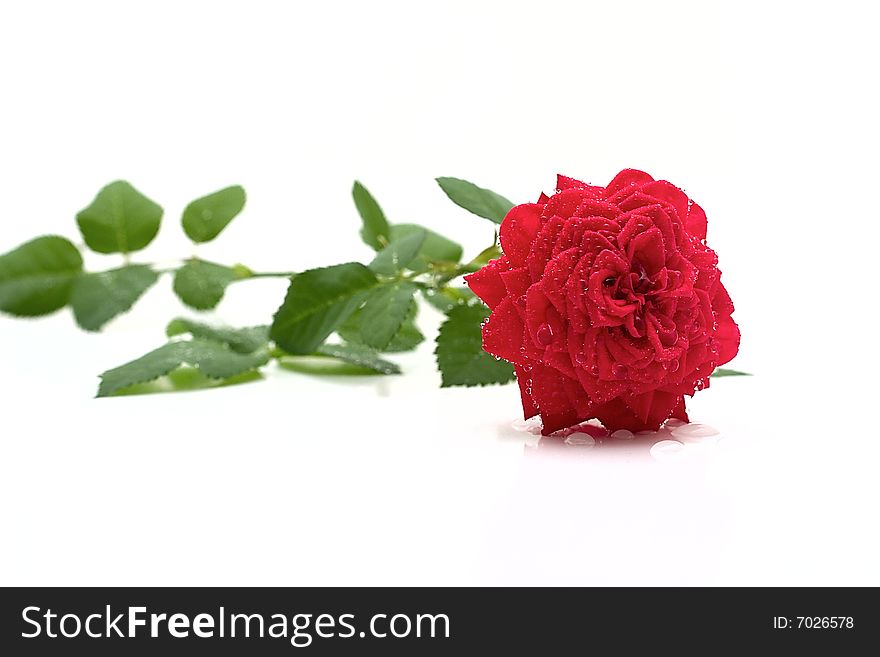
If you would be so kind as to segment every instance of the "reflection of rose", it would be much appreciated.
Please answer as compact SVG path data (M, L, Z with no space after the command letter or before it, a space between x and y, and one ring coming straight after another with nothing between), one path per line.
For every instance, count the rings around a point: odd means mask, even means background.
M623 170L604 189L560 176L557 194L512 208L500 226L500 240L504 255L466 278L469 286L493 311L483 330L483 349L514 364L522 395L525 418L541 414L544 434L596 417L609 429L654 430L669 416L686 420L684 397L709 385L709 374L736 355L741 335L731 316L734 307L721 281L715 253L705 245L706 215L681 189L636 170Z

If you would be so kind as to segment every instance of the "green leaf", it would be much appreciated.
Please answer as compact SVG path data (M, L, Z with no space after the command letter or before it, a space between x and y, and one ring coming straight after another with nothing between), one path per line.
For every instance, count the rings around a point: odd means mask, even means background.
M234 269L217 264L200 260L191 260L177 271L174 278L173 289L182 302L188 306L197 310L210 310L217 306L224 296L227 286L238 278Z
M409 268L415 271L422 271L427 268L427 261L459 263L463 253L462 246L430 230L414 224L393 224L391 228L391 241L400 241L411 235L425 232L425 238L419 251L417 260L409 263Z
M752 374L732 369L716 368L711 375L711 378L717 378L731 376L752 376Z
M402 326L415 302L413 297L417 289L415 285L405 280L384 285L373 292L367 297L361 312L361 338L365 344L380 351L386 349Z
M268 341L268 326L259 326L236 329L225 327L217 327L183 318L176 318L170 322L165 333L170 337L187 334L195 338L200 338L220 342L227 345L235 352L248 354L267 347Z
M183 365L195 366L203 375L212 379L228 379L258 368L268 362L268 353L264 350L251 354L236 353L221 343L204 340L195 339L191 341L171 342L153 351L138 359L102 373L97 397L106 397L137 384L142 384L169 374Z
M91 331L98 331L109 321L115 317L128 311L134 304L158 279L159 275L147 265L129 265L118 269L97 273L91 273L80 276L73 286L70 302L76 321L81 328Z
M481 323L489 316L489 309L484 306L474 305L458 305L450 310L447 318L440 328L435 352L438 366L442 376L442 387L461 385L469 386L506 383L515 379L512 365L505 361L498 360L482 349Z
M477 186L467 181L449 177L441 177L436 180L448 197L456 204L474 214L500 224L514 204L510 201L494 192Z
M239 185L228 187L193 201L185 208L182 218L182 223L185 233L193 242L200 243L208 242L216 238L222 231L242 210L245 204L246 198L245 190Z
M366 347L358 345L323 345L318 350L318 354L335 358L357 366L365 368L381 374L399 374L401 371L398 365L383 359L374 351Z
M355 181L352 190L352 194L357 210L361 217L363 224L360 234L364 242L377 251L381 249L390 242L390 234L389 225L383 211L369 191L359 182Z
M251 370L235 376L224 379L213 379L206 376L197 369L189 366L182 366L168 374L148 382L132 385L117 392L112 396L129 396L201 390L243 384L263 379L263 375L257 370Z
M140 193L126 181L116 181L103 188L89 206L77 214L77 222L87 245L93 250L100 253L129 253L143 249L154 239L159 229L163 212L161 207Z
M408 267L413 260L419 255L427 236L427 232L422 228L408 233L399 238L394 240L377 254L369 266L374 272L385 275L392 276Z
M477 297L468 287L445 287L438 291L431 289L423 290L423 296L431 305L445 314L458 305L468 304L477 302Z
M362 303L364 293L378 286L379 282L374 273L360 263L347 263L334 266L306 271L294 277L291 281L285 300L275 315L269 335L279 347L292 354L310 354Z
M496 243L485 249L471 261L472 264L481 266L486 264L490 261L501 257L502 255L500 248L497 243L497 236L496 239Z
M413 303L406 318L398 331L383 351L390 353L411 351L424 341L424 336L418 328L415 321L418 313L418 304ZM362 309L354 312L337 330L338 335L344 339L347 343L360 344L364 343L361 333L362 317Z
M26 243L7 253L0 256L0 311L21 317L32 317L44 315L60 309L68 303L73 283L82 271L83 265L82 257L76 247L67 239L57 236L43 236Z

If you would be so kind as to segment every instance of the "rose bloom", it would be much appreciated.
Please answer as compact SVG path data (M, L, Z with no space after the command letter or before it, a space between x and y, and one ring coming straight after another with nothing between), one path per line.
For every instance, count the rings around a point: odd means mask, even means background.
M520 387L525 419L540 414L545 435L596 417L608 429L655 430L669 417L687 421L684 396L708 386L714 368L731 360L737 352L741 334L731 316L734 306L720 279L716 253L705 244L707 221L704 211L679 188L635 169L621 171L606 187L593 186L559 175L556 194L512 208L499 227L503 256L465 278L471 288L492 310L483 328L483 349L513 364Z

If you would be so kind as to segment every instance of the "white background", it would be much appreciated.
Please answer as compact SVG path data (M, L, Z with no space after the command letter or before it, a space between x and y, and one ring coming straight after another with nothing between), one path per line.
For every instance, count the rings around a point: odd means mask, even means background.
M658 462L648 457L649 438L624 448L549 450L510 428L519 407L516 387L440 390L429 343L400 361L408 374L387 379L324 379L270 370L267 382L206 392L95 400L96 374L160 345L166 320L186 312L163 279L136 308L97 336L78 331L67 311L37 322L0 318L0 527L0 583L124 585L543 584L880 584L877 520L877 256L878 46L869 2L697 2L153 2L5 2L0 10L0 252L44 232L80 239L72 217L109 181L123 177L165 207L164 230L138 261L187 257L192 251L179 229L179 213L190 199L235 182L247 187L247 210L200 256L263 270L299 269L370 257L348 191L357 177L375 193L392 221L418 221L461 241L472 256L490 242L493 225L450 205L432 179L439 175L463 176L522 203L552 189L557 171L603 185L622 167L637 167L684 187L709 214L709 242L717 251L744 336L735 365L756 377L718 380L690 404L692 417L721 430L720 443L689 446L676 461ZM266 322L284 292L283 281L235 285L211 319L237 325ZM93 271L119 265L117 257L92 256ZM425 309L426 330L440 319Z

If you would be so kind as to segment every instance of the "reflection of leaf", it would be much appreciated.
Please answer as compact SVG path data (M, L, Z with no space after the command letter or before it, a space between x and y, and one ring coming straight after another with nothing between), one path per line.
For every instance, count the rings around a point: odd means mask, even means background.
M296 371L311 374L359 375L400 374L400 368L394 363L383 359L374 351L366 347L358 345L322 345L314 355L298 356L287 355L280 357L279 363L282 367Z
M265 365L268 361L268 353L264 350L251 354L236 353L223 344L205 340L195 339L191 341L171 342L135 360L101 374L101 382L98 392L98 397L108 396L135 385L149 382L169 374L184 364L196 367L207 377L215 379L228 379Z
M732 376L752 376L752 374L732 369L716 368L711 375L712 378L716 378Z
M44 315L60 309L68 303L73 283L82 271L83 263L80 253L69 240L58 236L43 236L26 243L7 253L0 256L0 311L18 316L31 317Z

